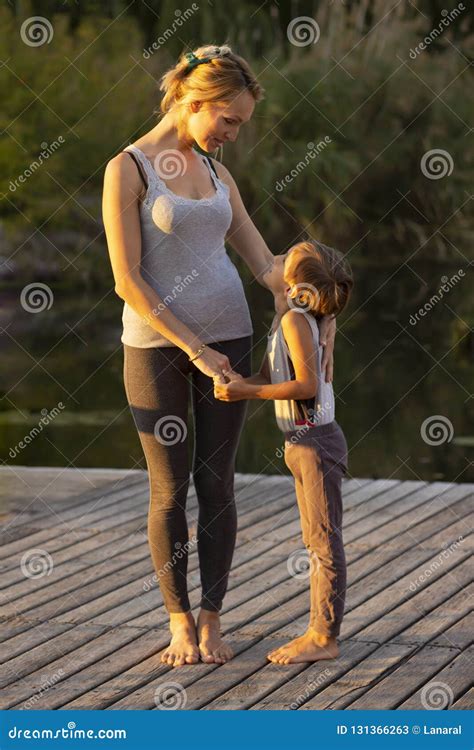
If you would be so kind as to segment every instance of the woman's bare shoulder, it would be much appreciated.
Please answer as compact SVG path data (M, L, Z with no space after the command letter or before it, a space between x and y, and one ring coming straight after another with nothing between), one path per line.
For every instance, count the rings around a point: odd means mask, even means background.
M124 184L128 186L138 195L142 192L142 181L134 161L127 152L121 151L111 158L106 164L104 175L104 181L109 184L114 183Z
M211 157L209 157L212 163L216 170L218 177L230 187L236 184L230 172L227 167L217 160Z

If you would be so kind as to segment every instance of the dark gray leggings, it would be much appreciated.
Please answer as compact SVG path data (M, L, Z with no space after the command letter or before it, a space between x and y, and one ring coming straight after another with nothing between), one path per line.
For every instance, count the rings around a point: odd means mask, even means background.
M190 610L187 586L187 552L190 546L186 516L186 500L189 486L188 409L190 391L194 423L194 454L192 472L199 506L197 536L202 591L201 608L219 612L227 588L228 576L234 551L237 523L234 495L234 463L247 406L247 401L225 402L214 399L213 380L200 372L179 347L138 348L124 344L124 382L127 398L143 449L149 474L150 500L148 519L148 537L152 559L167 612L186 612ZM251 357L252 335L241 338L208 345L229 357L231 367L245 377L251 375Z

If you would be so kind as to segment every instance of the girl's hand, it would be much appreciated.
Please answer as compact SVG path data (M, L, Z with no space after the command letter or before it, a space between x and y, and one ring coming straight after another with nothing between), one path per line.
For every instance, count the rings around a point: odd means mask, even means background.
M320 343L323 347L323 354L321 367L323 376L325 373L325 379L327 383L332 382L333 378L334 358L334 344L336 332L336 319L326 316L319 322L320 332Z
M248 388L242 378L231 381L231 382L224 384L214 381L214 397L219 400L230 402L242 400L248 398Z

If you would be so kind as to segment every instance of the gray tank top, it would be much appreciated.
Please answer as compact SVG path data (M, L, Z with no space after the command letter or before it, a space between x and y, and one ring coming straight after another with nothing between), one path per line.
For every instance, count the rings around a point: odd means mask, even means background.
M318 388L315 398L304 400L274 400L276 420L279 428L284 432L299 430L332 422L335 418L335 404L332 383L327 383L321 376L321 368L323 349L319 342L319 331L318 324L314 316L304 311L300 310L291 314L303 314L308 321L311 327L313 335L313 344L318 356L316 356ZM295 375L290 353L284 337L281 322L273 332L277 315L275 317L268 337L267 352L272 384L294 379Z
M150 161L138 147L130 144L123 150L134 152L147 176L148 187L145 198L140 204L140 216L142 249L140 271L143 278L163 300L158 309L154 309L153 315L158 316L165 306L206 344L243 337L253 333L252 323L241 279L225 248L224 239L233 218L228 186L214 174L207 161L203 158L209 169L215 193L205 199L192 199L179 196L172 192L158 175ZM121 340L124 344L141 348L175 346L170 340L161 335L125 302L122 315L123 331Z

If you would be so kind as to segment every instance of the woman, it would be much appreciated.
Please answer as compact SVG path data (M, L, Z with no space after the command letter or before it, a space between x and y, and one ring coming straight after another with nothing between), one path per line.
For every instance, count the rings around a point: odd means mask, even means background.
M246 61L226 47L205 46L185 55L161 78L163 116L155 127L108 162L104 179L103 216L117 294L123 299L124 387L147 462L150 487L148 534L151 554L170 622L171 642L160 658L171 667L202 661L224 663L233 656L230 647L221 639L219 614L226 588L235 542L234 464L247 402L224 403L214 399L213 386L235 370L245 377L251 374L252 323L240 278L224 247L225 239L249 267L258 282L265 286L262 277L273 261L273 256L245 209L235 181L225 166L197 152L214 152L227 141L235 141L241 125L249 121L263 91ZM190 607L186 580L189 543L185 509L189 480L187 425L189 390L196 430L192 471L199 510L197 539L202 591L199 617L195 623ZM332 378L332 354L334 327L331 323L321 333L326 339L326 379Z

